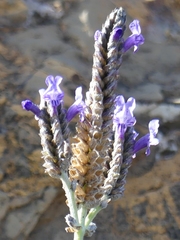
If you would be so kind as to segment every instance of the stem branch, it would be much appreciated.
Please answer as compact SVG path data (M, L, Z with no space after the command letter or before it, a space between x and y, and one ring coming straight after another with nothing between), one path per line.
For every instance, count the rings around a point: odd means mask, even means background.
M78 215L77 210L77 206L74 192L71 188L71 183L66 173L64 172L62 172L61 175L60 179L61 179L63 185L63 189L64 189L68 202L68 206L70 210L70 214L75 220L76 218L77 223L79 223Z

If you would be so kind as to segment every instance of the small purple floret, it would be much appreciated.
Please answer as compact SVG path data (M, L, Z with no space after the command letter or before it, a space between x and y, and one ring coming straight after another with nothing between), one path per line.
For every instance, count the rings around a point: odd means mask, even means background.
M125 52L130 49L130 48L134 46L134 51L135 53L138 49L139 45L142 45L143 44L145 40L142 34L141 33L141 28L139 22L139 20L134 20L129 26L130 29L132 33L132 35L131 35L125 40L124 45L124 50Z
M57 108L63 100L64 94L60 88L59 86L60 82L61 84L62 78L61 76L57 76L54 78L55 77L51 75L46 78L45 83L47 84L48 88L43 92L43 96L42 96L46 102L50 104L52 108L52 115L57 113Z
M159 121L158 119L154 119L149 122L149 133L142 137L135 143L134 148L134 157L138 151L144 148L146 148L146 150L145 154L148 155L150 154L150 147L151 145L155 145L159 144L159 140L156 137L156 136L158 132L159 125Z
M67 113L66 117L68 122L69 122L78 114L80 114L80 120L81 122L84 121L84 114L85 104L83 100L81 99L83 99L82 92L82 87L78 87L75 92L75 101L69 108L67 112Z
M20 104L22 104L22 108L25 110L33 112L37 117L40 115L41 111L38 107L38 106L33 103L33 102L29 100L25 100Z
M119 41L119 39L123 36L123 32L122 28L118 28L118 27L114 29L112 33L113 35L113 40L115 41Z
M125 104L124 96L117 96L115 101L116 107L115 105L114 116L114 120L113 118L114 123L115 131L118 131L119 137L122 139L124 139L124 135L128 127L134 126L134 125L136 122L136 120L134 116L133 117L133 112L135 108L136 105L135 100L134 98L129 98Z
M96 32L94 34L94 39L96 42L101 34L101 31L100 30L96 30Z

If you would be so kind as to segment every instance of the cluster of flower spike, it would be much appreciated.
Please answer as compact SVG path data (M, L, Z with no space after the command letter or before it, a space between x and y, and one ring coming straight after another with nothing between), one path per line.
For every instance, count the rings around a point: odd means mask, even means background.
M59 85L63 78L59 76L48 76L45 81L48 88L39 90L41 99L39 107L29 100L22 101L23 108L34 113L39 124L42 149L42 153L45 163L43 165L50 176L57 178L63 173L66 173L71 182L71 186L75 194L77 204L82 203L89 209L114 199L120 198L124 191L125 180L133 158L139 150L146 148L146 155L150 154L150 145L158 145L158 140L156 137L158 131L159 123L157 119L150 121L149 126L149 133L138 139L134 127L136 120L133 114L136 105L135 99L131 97L126 102L123 96L116 96L115 91L117 84L120 79L119 69L122 61L122 55L134 46L135 53L139 46L144 43L144 38L141 34L141 29L138 20L134 20L129 27L132 33L126 40L123 39L126 17L124 10L121 8L113 11L108 17L101 31L97 30L94 37L95 41L95 51L93 57L92 79L90 83L89 91L87 92L85 101L83 101L82 88L78 87L75 92L75 102L68 110L64 109L63 102L64 94ZM78 114L79 120L76 127L76 134L73 143L69 142L70 132L68 126L69 122Z

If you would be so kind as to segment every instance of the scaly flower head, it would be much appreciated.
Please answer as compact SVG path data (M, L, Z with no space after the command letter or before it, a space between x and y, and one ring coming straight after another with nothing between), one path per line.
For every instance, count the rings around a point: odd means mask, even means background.
M134 116L133 117L133 112L135 108L136 103L134 98L129 98L125 104L124 96L117 96L115 102L116 106L114 112L114 123L115 131L118 131L119 135L119 136L122 140L124 137L125 132L128 126L129 127L134 126L134 125L136 122L136 120Z
M148 155L150 154L150 146L152 145L156 145L160 142L159 141L156 137L156 136L158 132L159 125L159 121L158 119L154 119L149 122L149 133L142 137L135 143L134 148L134 157L136 153L140 150L144 148L146 148L146 150L145 154Z
M75 101L69 108L67 112L66 118L69 123L73 117L74 118L79 112L80 116L80 121L82 122L84 119L84 114L85 104L83 100L81 99L83 99L82 92L82 87L78 87L75 92Z
M141 28L139 22L139 20L134 20L129 26L130 31L131 29L132 34L133 35L131 35L125 40L124 45L124 50L125 52L130 49L130 48L134 46L134 51L135 53L138 49L139 45L142 45L143 44L145 39L144 38L142 34L141 33Z

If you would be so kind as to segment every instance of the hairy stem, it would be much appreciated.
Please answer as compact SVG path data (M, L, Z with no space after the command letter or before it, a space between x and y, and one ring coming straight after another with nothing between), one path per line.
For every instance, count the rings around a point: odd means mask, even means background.
M96 206L98 207L91 208L91 209L86 217L85 222L85 227L87 228L89 225L100 211L103 209L101 206Z
M63 186L63 188L65 192L67 198L68 204L68 206L70 210L70 215L74 218L75 218L77 222L79 222L77 210L77 206L74 192L72 189L71 184L71 182L68 177L66 173L64 172L62 172L60 178L62 182Z
M78 211L79 222L81 227L78 231L74 233L74 240L83 240L84 238L85 232L86 230L85 225L85 221L87 213L87 210L82 203L81 205L80 203Z

